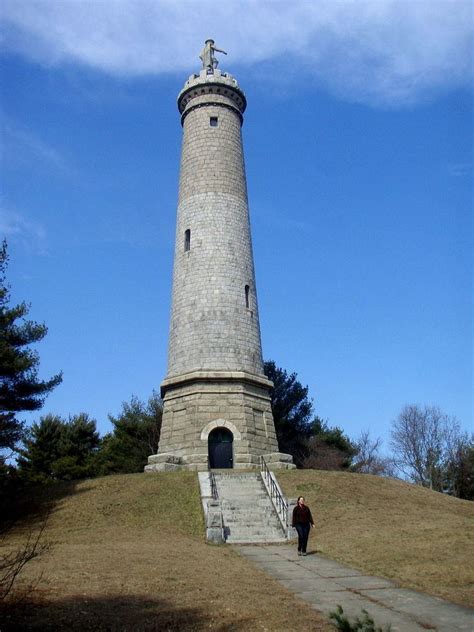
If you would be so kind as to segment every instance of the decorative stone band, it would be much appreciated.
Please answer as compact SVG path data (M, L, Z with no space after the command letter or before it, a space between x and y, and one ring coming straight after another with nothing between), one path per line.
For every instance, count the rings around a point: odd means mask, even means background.
M184 120L189 113L199 108L211 106L215 106L225 108L235 112L239 118L242 126L243 122L243 117L239 109L230 104L214 101L209 101L200 103L191 106L185 110L181 117L181 124L183 126Z
M233 102L240 113L244 112L247 104L245 95L238 87L230 86L220 82L214 82L205 81L205 82L196 84L184 89L178 96L178 107L180 114L185 111L189 102L196 98L211 95L223 97Z
M171 388L202 381L213 382L244 382L249 384L256 385L268 390L273 388L273 382L262 375L253 374L243 371L221 371L199 370L183 374L166 378L161 384L161 396L164 397L165 393Z

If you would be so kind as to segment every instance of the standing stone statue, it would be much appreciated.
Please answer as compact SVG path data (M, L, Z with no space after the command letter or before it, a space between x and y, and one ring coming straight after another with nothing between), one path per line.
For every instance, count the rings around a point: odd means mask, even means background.
M203 68L207 71L214 72L218 65L218 61L215 56L214 52L219 52L228 55L225 51L217 48L214 44L214 40L210 39L205 40L205 45L200 54L200 58L203 64Z

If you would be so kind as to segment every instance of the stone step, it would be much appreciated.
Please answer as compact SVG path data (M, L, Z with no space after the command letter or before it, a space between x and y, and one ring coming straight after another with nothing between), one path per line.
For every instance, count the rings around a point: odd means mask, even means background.
M281 524L276 522L264 524L260 521L243 521L232 519L224 519L224 525L235 528L244 528L248 529L252 528L265 529L281 529Z
M225 537L227 541L230 538L236 539L239 538L250 538L254 537L263 538L273 538L284 539L284 535L280 532L276 530L272 531L257 531L256 529L246 530L240 530L238 531L230 529L225 531Z
M239 490L242 489L254 489L261 488L261 483L257 482L258 481L250 483L252 484L247 483L234 484L223 483L219 481L216 482L216 483L218 487L222 488Z
M217 485L222 488L233 489L240 489L257 488L261 487L261 481L242 482L236 483L232 482L228 482L216 481Z
M252 495L265 496L264 492L260 487L253 489L247 489L243 490L241 489L237 490L227 489L221 486L218 486L218 494L225 496L246 497Z
M252 510L233 509L229 509L223 508L222 511L223 515L228 516L235 516L242 520L246 519L250 519L267 520L274 516L276 517L276 513L268 509L257 511L253 507Z
M258 516L267 517L270 515L277 515L272 507L256 507L255 505L249 506L237 506L233 505L229 506L221 506L222 512L228 515L234 514L238 515L242 517L250 516Z
M251 515L265 515L269 513L274 513L274 508L270 506L266 505L262 505L252 504L247 505L225 504L226 505L221 504L222 511L229 513L236 512Z
M242 487L236 488L232 488L221 485L217 485L218 491L223 492L230 494L242 495L252 493L261 493L264 491L261 486L257 486L250 488L247 487L243 488Z
M237 512L245 514L254 515L263 515L274 512L274 508L266 505L265 506L253 504L249 505L236 505L232 504L228 505L221 505L222 511L228 513L233 512Z
M218 491L220 500L235 499L243 502L247 501L249 502L253 500L266 500L270 501L270 497L261 490L247 491L245 493L241 492L237 493L229 492L226 490L219 489Z
M275 520L276 518L275 513L269 510L258 512L253 511L225 510L225 508L222 512L225 517L235 516L236 519L243 520L254 520L256 519L260 521L265 520L267 521L275 516Z
M222 486L239 488L237 487L251 487L260 485L262 481L256 480L242 480L238 481L226 480L222 480L216 479L216 484Z
M215 479L228 479L232 480L245 479L259 479L260 474L253 472L242 472L236 473L235 471L230 473L218 472L214 472Z
M219 498L222 503L231 503L239 505L247 505L249 506L253 504L257 505L259 503L264 504L271 503L271 501L268 497L254 496L237 497L229 495L220 495Z
M269 513L273 513L273 508L266 506L259 506L255 504L249 505L235 505L227 505L221 506L223 512L230 513L235 512L250 515L265 515Z
M237 508L241 507L250 510L254 507L258 509L259 508L273 507L273 505L269 499L249 499L221 498L220 501L223 506L228 507L233 507Z
M256 477L251 479L240 479L224 478L214 477L217 484L233 486L240 486L255 485L261 483L261 478Z
M275 521L269 522L265 522L257 520L240 520L233 517L228 517L224 516L223 518L225 526L231 526L238 528L242 527L245 528L256 527L265 529L266 528L281 528L281 524Z
M263 488L260 481L260 484L257 482L250 484L243 484L235 485L225 484L218 481L217 480L216 484L219 488L223 489L236 490L259 489Z
M235 513L244 517L246 516L259 515L263 516L274 515L274 509L270 507L260 507L256 508L255 506L244 507L232 506L222 506L222 512L228 514Z
M224 484L253 484L261 480L259 476L255 476L251 478L250 477L242 478L215 476L215 480Z
M220 487L218 489L219 496L223 496L225 498L229 497L244 498L256 497L265 498L269 498L260 488L253 490L241 490L237 491L222 489L224 488Z
M246 484L258 482L261 478L255 474L253 477L245 477L221 476L215 475L215 481L220 482L231 484Z
M230 490L226 490L220 487L218 489L218 494L224 498L230 497L243 498L241 499L250 498L269 498L265 491L260 488L253 490L242 490L236 491Z
M214 476L216 482L228 485L249 485L259 483L261 479L259 477L249 478L240 478L222 477Z
M228 494L221 494L219 497L222 502L233 502L245 504L249 504L253 502L272 502L268 496L258 495L251 495L253 494L242 496L235 496Z
M282 544L287 542L287 540L283 539L256 538L227 539L227 544L236 545L241 545L262 544Z
M282 539L254 538L243 538L241 539L230 539L226 542L231 545L241 545L262 544L282 544L287 541Z

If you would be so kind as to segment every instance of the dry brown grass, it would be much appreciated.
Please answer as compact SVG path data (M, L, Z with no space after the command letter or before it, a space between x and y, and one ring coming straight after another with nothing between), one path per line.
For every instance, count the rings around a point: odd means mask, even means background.
M0 629L59 630L210 630L223 632L243 630L332 630L317 613L226 546L212 546L205 543L197 479L193 473L171 473L169 474L112 476L59 488L48 523L46 538L53 543L50 552L27 566L22 578L22 583L29 583L42 571L43 577L34 594L35 599L5 613ZM11 546L23 536L18 531L10 541Z
M450 497L399 481L382 479L376 476L312 470L300 470L278 474L278 479L288 497L304 495L314 515L317 528L312 537L318 551L330 557L371 574L394 579L402 585L436 595L464 605L474 606L474 503Z
M212 630L222 632L234 630L331 630L318 614L226 546L206 545L196 474L190 473L167 474L114 476L57 487L46 492L53 509L48 521L46 539L52 543L51 551L26 566L19 589L44 573L32 596L20 608L11 606L0 626L1 631L12 629L49 630ZM474 504L399 482L371 476L318 471L292 471L277 475L288 496L304 494L316 517L317 529L311 540L321 553L372 574L390 577L405 586L416 588L467 605L473 605L473 534ZM16 546L35 520L30 519L10 537L9 545Z

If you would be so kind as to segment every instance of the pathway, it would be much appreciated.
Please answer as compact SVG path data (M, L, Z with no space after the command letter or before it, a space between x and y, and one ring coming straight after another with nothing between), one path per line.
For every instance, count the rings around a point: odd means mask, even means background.
M384 626L389 623L393 632L420 632L430 630L441 632L472 632L474 628L474 611L419 592L398 587L395 583L385 579L365 575L361 572L311 552L305 557L297 557L296 546L278 546L250 545L235 547L239 552L276 579L303 600L310 603L313 607L327 615L339 605L350 618L361 615L361 610L365 608L378 626Z

